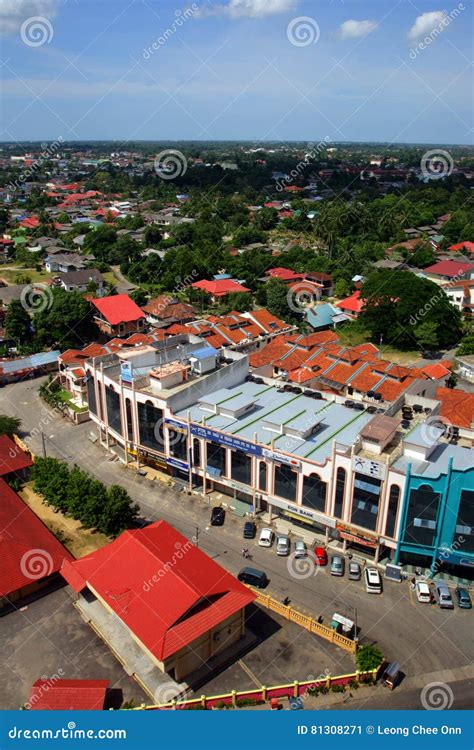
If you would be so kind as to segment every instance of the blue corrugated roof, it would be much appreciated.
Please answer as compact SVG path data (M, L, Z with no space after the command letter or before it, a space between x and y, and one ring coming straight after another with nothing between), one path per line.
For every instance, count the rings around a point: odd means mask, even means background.
M205 359L209 357L217 354L217 350L210 346L205 346L195 350L191 352L190 356L199 359Z
M61 351L52 351L48 352L43 352L18 359L1 362L0 367L4 373L12 373L26 369L34 368L57 362L60 352Z

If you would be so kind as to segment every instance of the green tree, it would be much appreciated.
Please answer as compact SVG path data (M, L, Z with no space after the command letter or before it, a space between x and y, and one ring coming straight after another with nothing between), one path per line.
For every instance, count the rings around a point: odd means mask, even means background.
M54 289L52 293L52 303L50 307L36 313L33 319L33 325L38 343L44 347L52 346L64 349L73 347L95 339L98 334L97 328L93 320L93 313L90 303L86 301L79 292L67 292L62 289Z
M55 458L49 457L42 458L37 457L32 468L32 475L34 482L34 487L35 491L42 495L46 503L51 506L64 512L67 512L69 508L68 495L68 488L69 470L67 464Z
M436 321L430 320L422 323L414 328L414 334L420 349L436 350L439 344L439 340L437 331L438 327Z
M350 283L343 278L337 280L334 286L334 296L340 298L346 297L349 293L350 289Z
M356 662L358 670L362 672L370 671L379 667L383 660L383 654L376 646L369 644L360 647L357 651L356 656Z
M101 532L110 536L116 536L121 533L124 529L129 528L138 515L139 509L138 505L133 504L126 490L122 487L118 485L112 485L107 492L106 504L104 505L103 510L98 523L98 527Z
M17 346L28 342L31 338L31 318L20 300L12 300L7 310L5 317L5 330L8 338L14 341Z
M17 434L19 430L21 425L21 421L19 418L0 414L0 435L7 435L11 437L13 434Z
M466 356L474 354L474 332L470 332L465 335L461 342L456 354L462 356Z
M265 283L266 307L271 313L284 320L288 320L292 317L292 313L288 303L291 292L285 283L280 279L276 278L272 278Z

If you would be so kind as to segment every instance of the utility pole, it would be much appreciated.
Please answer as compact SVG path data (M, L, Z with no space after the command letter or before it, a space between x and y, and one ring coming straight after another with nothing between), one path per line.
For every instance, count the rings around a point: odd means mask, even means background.
M199 548L199 528L200 527L196 526L195 536L196 542L196 547Z
M43 430L41 427L41 432L42 448L43 458L46 458L45 435L44 437L44 433Z

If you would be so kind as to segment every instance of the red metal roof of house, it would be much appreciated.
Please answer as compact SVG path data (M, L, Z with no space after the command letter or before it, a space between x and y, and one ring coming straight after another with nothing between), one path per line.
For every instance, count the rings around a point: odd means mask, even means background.
M216 280L201 280L190 285L195 288L201 289L215 297L224 296L230 293L238 292L245 293L250 292L250 290L234 280L228 279L220 279Z
M138 320L145 317L144 313L132 299L127 294L120 294L91 300L92 303L101 314L111 325L117 325L123 322L130 322Z
M125 532L111 543L75 562L65 562L61 573L77 593L89 586L125 624L139 641L161 662L254 600L255 596L252 592L165 521L161 520L144 528Z
M28 704L30 710L103 710L107 690L109 686L109 680L74 680L49 678L51 679L38 679L31 688Z
M33 463L32 459L23 451L16 444L8 435L0 435L0 477L30 467Z
M63 560L72 561L73 557L63 546L35 514L9 486L4 479L0 479L0 587L0 596L6 596L37 581L47 577L60 569Z
M351 312L358 313L362 310L363 302L360 298L361 291L357 289L353 294L337 303L336 302L336 306L344 310Z
M449 246L448 249L450 251L457 251L461 252L464 251L473 252L474 254L474 242L469 241L465 241L460 243Z
M436 398L441 402L440 415L453 425L464 428L471 428L474 418L474 393L468 393L459 389L451 389L443 387L439 387L436 391Z
M455 261L457 260L445 260L434 264L424 269L424 272L429 274L452 277L463 275L470 270L474 271L474 265L470 263Z

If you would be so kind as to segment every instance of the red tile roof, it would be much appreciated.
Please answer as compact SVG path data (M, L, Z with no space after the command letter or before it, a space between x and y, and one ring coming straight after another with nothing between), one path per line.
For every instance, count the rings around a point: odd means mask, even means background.
M61 568L63 560L72 561L72 556L33 512L9 486L4 479L0 479L0 587L0 596L6 596L49 576Z
M440 415L453 425L463 428L471 428L474 421L474 393L470 393L457 389L450 389L443 387L439 387L436 391L436 398L441 402Z
M32 459L23 451L22 451L10 437L6 435L0 435L0 477L15 472L20 471L33 465Z
M424 269L424 273L436 275L452 277L465 275L470 270L474 271L474 265L469 263L461 262L454 260L445 260L434 264Z
M450 375L450 371L444 364L440 363L433 363L420 368L422 373L432 380L438 380L444 377L448 377Z
M144 313L132 299L127 294L119 294L101 298L93 299L92 303L105 319L112 325L118 325L119 323L136 321L145 317Z
M161 662L255 600L254 594L165 521L161 520L141 529L125 532L111 543L75 562L66 562L60 572L77 593L89 586L124 623L141 643Z
M219 279L217 280L201 280L190 285L195 288L201 289L215 297L224 296L230 293L239 292L246 293L251 291L247 288L235 281L227 279Z
M31 690L28 703L30 710L103 710L107 690L109 686L109 680L74 680L49 678L51 679L38 679L34 684Z

